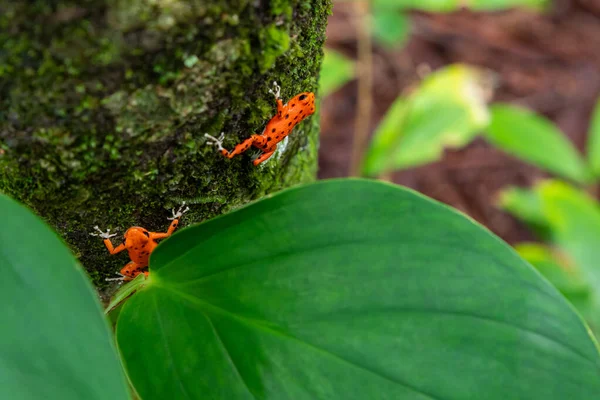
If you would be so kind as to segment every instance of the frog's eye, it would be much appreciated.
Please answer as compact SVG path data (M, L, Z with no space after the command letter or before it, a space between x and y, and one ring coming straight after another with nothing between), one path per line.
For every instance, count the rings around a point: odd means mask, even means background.
M142 233L147 237L149 238L149 234L148 231L143 231Z
M300 102L301 101L304 100L307 96L303 94L299 97Z

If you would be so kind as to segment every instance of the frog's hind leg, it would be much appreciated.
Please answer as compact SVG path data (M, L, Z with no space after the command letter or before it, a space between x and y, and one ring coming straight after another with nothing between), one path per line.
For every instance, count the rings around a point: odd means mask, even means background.
M275 149L270 150L272 151L268 151L264 153L259 157L255 160L253 162L254 165L256 166L261 163L265 161L271 157L274 154L275 150Z
M131 261L122 268L118 274L121 277L113 278L106 278L106 281L129 281L136 277L139 274L143 272L143 267L136 263Z

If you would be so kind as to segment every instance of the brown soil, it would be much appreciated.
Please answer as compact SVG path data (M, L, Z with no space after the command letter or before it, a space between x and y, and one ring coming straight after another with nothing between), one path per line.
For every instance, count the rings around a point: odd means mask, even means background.
M418 67L425 64L435 69L450 63L463 62L492 69L499 75L499 85L492 100L519 104L543 114L555 122L580 150L584 151L591 112L600 93L600 0L556 0L552 12L542 15L522 10L481 14L464 11L448 14L412 13L413 33L407 45L393 52L375 45L373 57L373 112L371 118L371 132L395 98L405 89L419 80ZM510 243L531 239L530 231L494 205L499 189L512 185L528 186L545 176L543 172L496 150L480 139L463 150L446 152L442 161L422 167L394 173L394 182L410 187L467 213ZM319 178L348 176L357 100L357 82L352 81L325 99L322 104L322 129ZM348 3L337 3L329 22L327 46L356 59L356 32L352 22L352 6Z

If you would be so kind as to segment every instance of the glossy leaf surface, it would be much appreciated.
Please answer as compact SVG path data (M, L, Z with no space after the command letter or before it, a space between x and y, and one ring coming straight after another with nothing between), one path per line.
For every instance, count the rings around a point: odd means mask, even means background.
M0 231L0 298L2 321L0 331L0 399L21 400L60 400L129 399L128 391L122 369L97 297L83 271L68 249L46 225L30 211L0 193L0 220L2 224Z
M467 217L409 190L377 182L358 180L337 180L290 189L226 215L182 230L161 244L151 256L149 282L124 304L117 325L118 345L135 386L144 400L161 399L479 399L484 389L486 399L534 399L597 398L600 394L600 356L585 326L560 293L504 243Z

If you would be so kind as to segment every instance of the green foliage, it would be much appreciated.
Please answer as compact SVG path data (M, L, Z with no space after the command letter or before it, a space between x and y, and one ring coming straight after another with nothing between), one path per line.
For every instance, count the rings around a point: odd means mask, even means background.
M591 288L579 269L575 268L565 255L561 254L559 250L537 243L521 243L515 246L515 250L527 261L529 262L557 288L588 320L592 315L593 309L590 307L591 303Z
M590 166L590 169L596 179L600 179L600 100L598 100L595 108L593 113L592 120L588 136L587 151L588 149L588 162Z
M527 224L540 239L548 243L549 247L527 245L517 247L523 256L541 271L578 309L596 332L600 332L600 270L598 262L600 258L600 205L580 187L575 187L563 182L552 180L537 184L533 189L511 188L504 190L500 197L499 206ZM583 184L595 183L600 163L599 137L600 115L597 107L593 116L588 141L588 164L570 142L551 121L529 111L505 104L496 104L491 107L492 119L485 136L495 146L542 169L569 179L574 183Z
M456 10L463 2L460 0L372 0L373 7L381 8L403 10L408 10L412 9L433 12L450 12Z
M543 226L544 237L551 245L556 247L562 256L558 259L553 260L563 268L563 280L576 281L589 287L590 294L582 297L579 289L577 294L577 301L573 302L591 325L595 333L600 331L600 270L598 262L600 258L600 205L592 198L580 190L560 181L549 180L536 185L530 192L530 197L536 197L539 207L536 211L536 226ZM572 289L562 281L557 286L569 299L573 299ZM544 273L554 284L557 280L549 275L548 271L556 276L556 270L546 268ZM513 201L513 205L509 209L513 211L521 206L520 201ZM530 224L531 219L521 214L514 214Z
M536 166L581 183L589 182L591 177L584 161L572 144L551 122L540 116L521 108L502 104L496 104L491 107L491 122L486 132L486 138L497 147Z
M105 314L109 314L114 310L120 305L130 296L146 284L146 278L145 274L139 274L138 276L118 289L116 293L112 297L110 302L105 310Z
M373 10L373 35L378 42L388 47L400 47L409 39L410 33L410 19L406 14L398 12L395 10L388 10L384 8L377 8Z
M374 6L407 10L412 9L433 12L451 12L464 7L470 8L474 10L489 11L495 11L515 7L522 7L540 10L546 9L550 3L550 0L371 0Z
M0 218L2 225L0 232L0 302L2 306L2 327L0 331L0 398L15 400L53 399L60 400L129 399L126 383L106 322L103 318L98 300L80 265L76 261L67 248L43 222L23 206L0 194Z
M483 11L497 11L515 7L521 7L544 11L551 5L551 0L467 0L466 2L468 7L474 10Z
M355 72L355 63L339 53L330 49L325 49L322 66L320 74L319 87L321 95L326 96L335 91L349 81L354 78Z
M546 219L543 213L541 200L539 196L536 192L526 189L515 187L511 187L502 191L498 205L521 220L527 223L530 228L543 239L550 239L550 234L548 228Z
M387 184L360 180L337 180L290 189L229 214L180 231L161 244L152 255L148 282L124 304L117 323L118 345L133 384L145 400L172 398L260 399L363 399L388 397L393 399L478 398L485 387L486 398L561 399L567 398L590 399L600 396L600 354L582 322L560 294L507 246L482 227L457 212L413 192Z
M459 65L453 65L430 74L413 93L407 97L399 97L390 108L379 125L363 163L363 173L368 176L375 176L391 170L419 166L439 159L442 155L444 148L460 148L471 142L481 128L486 126L489 118L486 105L484 89L485 75L482 71Z

